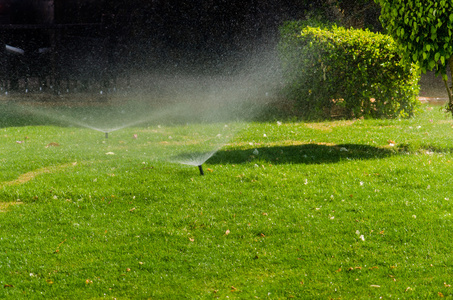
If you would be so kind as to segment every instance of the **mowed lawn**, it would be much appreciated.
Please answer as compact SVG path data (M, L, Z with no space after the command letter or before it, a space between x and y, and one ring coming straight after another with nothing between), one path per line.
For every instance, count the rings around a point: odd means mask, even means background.
M76 127L42 125L10 126L4 122L0 134L0 298L17 299L273 299L429 299L453 296L453 204L453 120L437 107L423 106L421 114L412 119L329 121L322 122L280 121L233 124L237 130L220 144L202 142L210 135L216 136L211 124L191 124L179 125L157 124L126 128L112 132L106 140L102 132ZM169 158L172 153L213 150L220 149L203 165L205 176L200 176L198 168L175 163ZM233 125L225 123L217 128L225 128Z

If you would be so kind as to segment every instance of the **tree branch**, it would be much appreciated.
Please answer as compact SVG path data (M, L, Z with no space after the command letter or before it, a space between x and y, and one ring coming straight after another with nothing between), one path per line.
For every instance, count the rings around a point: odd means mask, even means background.
M443 79L448 95L449 102L448 103L447 110L453 114L453 92L452 87L448 85L448 75L447 78L442 77L444 78ZM447 69L449 68L450 70L450 74L453 81L453 56L452 56L448 59L448 64Z

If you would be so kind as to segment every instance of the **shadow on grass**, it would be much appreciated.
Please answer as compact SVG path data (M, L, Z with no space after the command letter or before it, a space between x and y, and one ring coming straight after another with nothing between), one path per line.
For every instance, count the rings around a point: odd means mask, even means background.
M396 152L387 149L358 144L325 145L319 144L305 144L301 145L277 146L256 148L257 152L253 149L244 149L220 150L212 157L207 162L211 164L239 164L253 161L270 163L275 164L312 164L335 163L344 160L357 160L378 159L388 157Z

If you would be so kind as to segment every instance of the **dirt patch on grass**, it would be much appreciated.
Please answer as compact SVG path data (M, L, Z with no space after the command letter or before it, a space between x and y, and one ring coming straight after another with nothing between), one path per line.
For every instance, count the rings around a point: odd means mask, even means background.
M10 181L0 183L0 188L7 186L17 185L25 183L42 174L48 173L52 173L57 172L76 165L78 163L76 162L72 162L74 163L69 163L55 166L45 167L25 173L19 176L17 179Z
M200 140L189 140L185 141L163 141L159 142L160 145L177 146L193 145L197 145L202 144L206 141ZM212 144L215 145L215 144L216 143Z
M253 149L257 147L261 148L264 147L272 147L287 146L291 146L312 145L316 145L333 146L337 146L336 144L332 143L323 143L325 142L315 143L306 141L292 140L282 140L280 141L274 142L260 143L256 143L252 145L250 143L246 142L239 142L234 144L235 148L237 146L243 148L248 148ZM231 146L230 144L226 144L225 146Z
M305 123L304 125L309 128L312 129L324 131L328 131L328 132L332 131L332 128L335 127L346 126L350 126L356 122L355 120L343 120L341 121L328 122L316 123Z
M442 124L449 124L453 125L453 121L451 120L441 120L437 121L437 123Z
M18 205L22 204L22 202L0 202L0 213L8 212L7 211L10 206Z

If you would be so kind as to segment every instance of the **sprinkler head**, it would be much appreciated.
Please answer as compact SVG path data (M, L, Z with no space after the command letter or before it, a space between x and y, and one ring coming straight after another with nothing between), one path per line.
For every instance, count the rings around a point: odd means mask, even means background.
M202 170L202 165L198 165L199 171L200 171L200 175L204 175L203 168Z
M105 137L107 140L108 136L108 132L105 132Z

